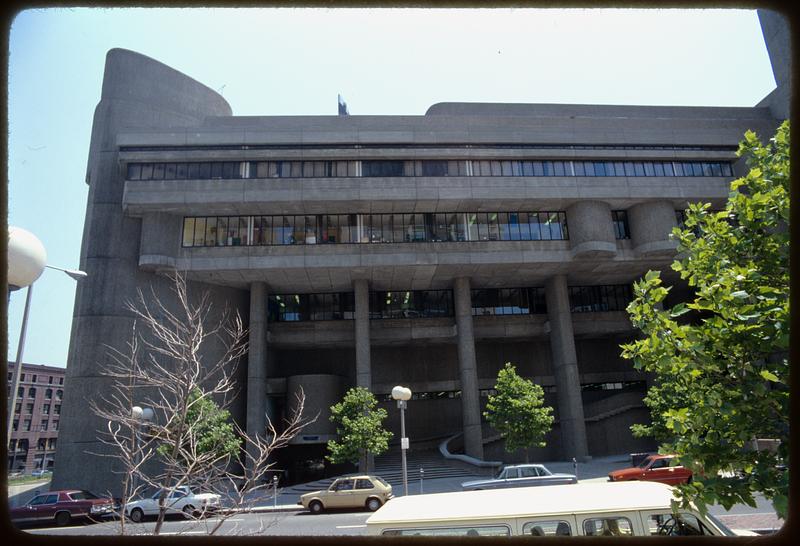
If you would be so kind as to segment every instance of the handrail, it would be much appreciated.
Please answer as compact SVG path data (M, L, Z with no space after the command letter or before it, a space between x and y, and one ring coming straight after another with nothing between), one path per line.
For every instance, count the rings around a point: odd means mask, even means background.
M445 459L454 459L476 466L485 468L486 467L490 467L495 468L503 465L502 461L486 461L463 454L454 454L449 452L447 445L449 442L463 435L463 433L458 433L444 440L439 446L439 451Z

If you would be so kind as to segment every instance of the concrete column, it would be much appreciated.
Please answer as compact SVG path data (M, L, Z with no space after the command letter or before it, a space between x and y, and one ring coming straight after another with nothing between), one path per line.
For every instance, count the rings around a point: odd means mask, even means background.
M469 456L479 459L483 459L483 449L476 360L473 327L471 297L471 290L469 278L462 277L455 279L454 288L455 311L458 339L458 351L461 391L464 445L465 453Z
M249 436L259 435L263 437L266 425L267 341L267 320L266 305L267 293L265 284L261 282L252 282L250 291L249 334L249 345L247 371L246 430Z
M369 289L367 279L357 279L353 281L355 308L355 342L356 364L356 386L372 389L371 374L370 334L369 311Z
M545 285L545 294L550 330L550 340L557 394L557 400L562 441L562 456L566 461L574 457L579 460L586 460L588 455L587 440L573 331L566 276L557 275L548 279Z

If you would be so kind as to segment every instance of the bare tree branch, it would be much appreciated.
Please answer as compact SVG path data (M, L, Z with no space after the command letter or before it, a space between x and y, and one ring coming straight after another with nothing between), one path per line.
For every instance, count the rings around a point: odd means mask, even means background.
M126 524L125 505L148 489L159 489L159 512L152 534L159 534L170 506L168 496L180 486L219 495L225 507L213 521L205 520L205 531L214 535L235 512L251 509L257 494L267 487L265 483L274 469L274 452L284 447L308 424L317 418L304 418L305 394L297 392L293 412L278 427L267 418L266 430L252 436L235 423L224 424L230 446L209 445L208 426L225 413L237 392L236 369L240 359L247 354L247 331L240 316L226 308L216 313L206 292L194 301L190 299L184 275L176 273L171 276L171 291L174 301L166 302L151 285L147 295L140 289L134 301L126 302L126 308L135 319L131 337L123 350L108 346L109 361L103 374L114 381L111 388L90 401L91 411L108 425L99 432L103 450L93 454L114 459L122 467L119 534L138 533L144 527ZM135 405L152 410L153 420L144 424L141 412L134 412ZM193 520L199 514L188 514Z

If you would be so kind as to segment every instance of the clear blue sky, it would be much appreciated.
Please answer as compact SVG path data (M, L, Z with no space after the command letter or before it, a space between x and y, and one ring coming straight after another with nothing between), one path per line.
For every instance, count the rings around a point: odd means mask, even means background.
M237 115L336 115L337 92L345 97L351 114L422 115L433 103L449 101L716 106L753 106L776 87L755 10L677 10L379 9L39 9L20 12L10 28L9 105L8 223L32 231L46 246L50 265L78 268L88 187L84 182L93 112L100 95L105 55L110 48L128 48L156 59L221 92ZM24 360L31 363L66 366L76 283L61 272L46 270L35 285ZM9 359L15 360L25 292L12 294L9 311Z

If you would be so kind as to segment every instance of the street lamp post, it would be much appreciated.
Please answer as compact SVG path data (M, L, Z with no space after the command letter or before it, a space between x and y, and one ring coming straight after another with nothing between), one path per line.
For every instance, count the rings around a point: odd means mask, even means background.
M46 264L47 256L45 249L40 240L33 234L23 229L10 226L8 238L8 299L12 291L27 287L26 301L23 315L11 391L8 402L7 447L10 447L15 409L20 379L28 318L32 296L32 285L40 276L46 267L64 272L72 278L77 280L86 277L86 273L78 270L64 269Z
M140 451L141 447L141 428L144 423L151 422L155 416L154 411L150 408L143 408L139 406L133 406L131 409L131 415L135 422L134 433L134 445L133 458L136 469L132 477L133 482L131 490L134 494L138 485L138 479L139 469L138 467L141 462L141 455Z
M392 398L397 400L397 405L401 412L401 453L404 491L404 495L408 497L408 480L407 475L406 452L409 446L409 441L405 434L405 420L404 416L407 405L407 401L411 398L411 390L405 387L399 386L395 386L392 390Z

